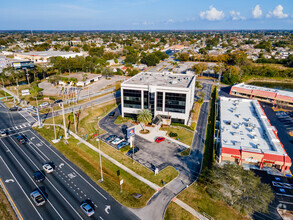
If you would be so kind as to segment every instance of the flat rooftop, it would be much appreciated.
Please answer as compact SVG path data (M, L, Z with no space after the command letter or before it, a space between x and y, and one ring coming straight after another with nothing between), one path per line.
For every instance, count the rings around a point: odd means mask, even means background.
M180 74L165 73L151 72L142 72L138 74L129 79L122 83L122 85L140 85L149 86L147 85L154 86L169 87L184 88L188 88L195 76L186 75Z
M221 141L222 147L229 148L237 149L241 149L247 151L258 153L265 153L278 155L282 155L286 154L277 136L275 127L271 126L267 118L257 100L253 100L236 98L231 98L221 97L220 102L220 121Z
M30 56L45 56L43 57L53 56L51 57L57 56L74 55L81 55L81 53L70 52L62 51L35 51L31 52L20 53L21 55Z
M263 87L251 85L249 85L242 83L240 83L233 86L233 87L246 89L251 90L256 90L269 92L274 93L276 93L280 95L291 97L293 97L293 92L282 90L270 88Z

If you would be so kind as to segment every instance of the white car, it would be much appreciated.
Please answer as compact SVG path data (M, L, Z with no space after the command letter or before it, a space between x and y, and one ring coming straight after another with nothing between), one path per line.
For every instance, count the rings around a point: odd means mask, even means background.
M124 139L120 137L118 137L114 139L111 143L115 145L116 145L122 142Z
M1 137L6 137L8 132L6 131L8 130L2 129L0 132Z
M31 198L35 204L35 205L40 206L45 204L45 200L41 193L40 194L39 190L34 190L36 191L33 191L30 195Z
M43 165L43 168L46 173L50 173L54 171L53 167L48 163L47 163Z
M44 102L40 104L40 107L43 108L49 106L49 103L48 102Z

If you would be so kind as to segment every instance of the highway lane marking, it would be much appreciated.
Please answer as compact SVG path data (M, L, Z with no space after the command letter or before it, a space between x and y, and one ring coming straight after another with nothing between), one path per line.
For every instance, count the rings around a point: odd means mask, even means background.
M29 145L39 156L39 157L45 161L48 160L50 160L43 152L39 150L34 143L30 141L29 144ZM41 154L44 156L42 156L40 155L36 149L38 149ZM19 132L23 135L24 135L23 132ZM34 146L36 147L34 149L33 145ZM33 146L31 146L32 144Z
M7 179L6 178L5 183L9 183L12 182L13 184L14 180L12 179Z
M82 218L76 211L72 206L66 199L59 191L49 179L50 178L47 178L47 182L51 183L50 184L56 191L64 200L74 211L78 216L82 219ZM37 169L39 169L38 167L31 159L23 150L22 148L18 146L14 140L12 138L12 140L23 153L31 162ZM11 153L15 159L20 165L22 167L29 177L38 188L38 185L32 180L30 176L19 162L15 157L12 152ZM59 216L62 220L63 219L62 217L57 211L50 201L48 200L49 203Z
M36 136L44 145L58 157L59 157L60 161L61 160L73 170L85 181L88 185L98 193L106 200L108 199L99 191L91 184L78 172L71 166L59 155L49 146L42 140L30 130L27 130Z
M3 159L1 155L0 158L10 173L15 180L17 184L27 199L37 213L42 220L43 218L36 208L32 203L32 202L27 195L24 190L21 186L17 179L12 172L8 166ZM2 139L1 141L3 142Z
M29 121L22 113L20 110L19 114L29 123L31 123L37 121L37 120L26 112L28 116L30 116L33 120L34 121Z
M16 210L17 214L20 219L24 219L23 218L14 202L11 197L5 186L2 181L0 177L0 179L1 185L3 190L5 191L5 195L9 197L9 201L11 202L13 207L15 207L12 209Z
M62 217L59 213L55 208L53 205L45 195L35 182L27 172L21 164L16 158L14 154L11 151L11 154L16 161L24 171L27 175L29 178L33 183L42 193L47 200L50 205L51 205L54 210L59 216L62 220L63 219ZM15 141L11 138L11 139L21 150L21 152L22 150L24 154L30 159L21 148L17 145ZM1 140L2 142L5 146L6 147L7 147L5 143Z

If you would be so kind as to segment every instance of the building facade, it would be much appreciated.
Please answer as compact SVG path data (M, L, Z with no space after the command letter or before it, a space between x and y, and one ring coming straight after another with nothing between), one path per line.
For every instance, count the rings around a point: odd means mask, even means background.
M154 117L158 115L170 117L173 122L187 124L194 102L195 80L195 76L176 74L172 74L148 72L142 72L127 80L121 84L121 101L122 117L133 116L138 114L143 109L149 109L152 113Z
M217 147L217 159L220 164L227 162L234 162L247 168L262 169L268 169L275 168L282 172L290 169L292 163L283 146L278 137L276 128L271 125L261 106L257 100L220 97L219 114L219 128L216 133L217 135L216 141Z
M230 91L230 95L231 95L253 99L258 99L258 100L271 103L275 105L277 104L280 105L285 105L293 107L293 92L275 89L260 87L259 86L247 85L243 83L233 85Z

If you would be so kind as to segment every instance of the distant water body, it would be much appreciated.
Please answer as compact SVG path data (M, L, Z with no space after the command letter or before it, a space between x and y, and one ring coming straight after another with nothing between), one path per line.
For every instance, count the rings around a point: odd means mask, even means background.
M252 82L247 84L252 85L259 86L263 87L277 89L284 90L288 91L293 92L293 83L284 83L268 82Z

